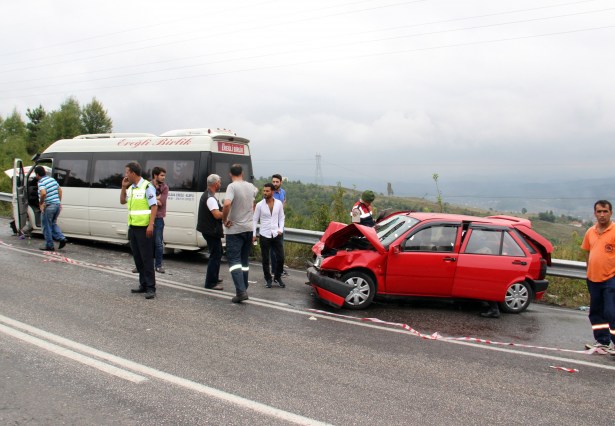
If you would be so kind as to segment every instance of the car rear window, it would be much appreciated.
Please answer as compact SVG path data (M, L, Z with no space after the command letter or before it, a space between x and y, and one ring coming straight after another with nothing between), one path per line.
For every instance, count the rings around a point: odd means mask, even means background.
M512 233L513 231L519 238L519 239L524 245L531 254L536 254L537 252L533 245L527 241L525 237L520 232L515 229L512 229Z

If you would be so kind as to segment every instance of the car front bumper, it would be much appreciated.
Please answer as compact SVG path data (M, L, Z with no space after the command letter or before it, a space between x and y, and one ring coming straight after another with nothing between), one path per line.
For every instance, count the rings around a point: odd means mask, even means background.
M353 288L353 286L320 273L318 269L312 266L308 268L307 273L308 280L314 291L316 296L325 302L331 305L339 308L343 306L346 297L349 295Z

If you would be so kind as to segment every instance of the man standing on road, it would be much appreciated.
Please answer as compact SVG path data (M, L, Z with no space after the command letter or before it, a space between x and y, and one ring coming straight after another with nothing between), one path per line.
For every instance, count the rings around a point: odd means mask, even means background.
M34 170L38 183L39 205L41 213L43 234L46 242L45 245L40 247L41 250L50 251L54 251L54 240L59 240L59 250L65 246L67 241L61 230L57 224L57 220L61 210L62 189L54 178L47 176L44 166L36 166Z
M156 290L155 283L154 261L153 257L154 251L153 239L154 233L154 222L157 211L156 191L153 185L141 177L142 171L141 166L136 162L130 162L125 167L125 173L120 194L120 204L128 204L128 237L133 254L133 258L139 274L139 287L130 291L134 293L145 293L145 299L154 299Z
M598 222L585 233L581 248L586 251L587 273L587 284L590 296L590 305L589 318L596 341L594 344L587 344L586 349L599 348L615 356L615 224L611 221L612 211L612 204L606 200L599 200L594 205L594 214Z
M166 170L161 167L154 167L152 171L152 183L156 190L157 210L154 225L155 257L155 271L161 273L166 273L162 263L164 248L163 238L164 224L165 226L164 219L166 215L166 206L168 194L168 187L165 182L166 176Z
M283 203L273 197L274 185L271 183L265 183L263 189L263 198L255 207L253 218L253 241L256 242L257 238L257 227L260 221L259 240L261 249L262 265L267 289L272 287L272 280L271 271L269 265L269 255L270 251L275 253L277 260L275 264L275 270L273 262L271 266L274 276L274 281L282 288L286 287L281 278L284 261L284 254L282 242L284 225L284 212Z
M286 202L287 198L285 189L282 188L282 178L281 174L273 174L272 177L272 182L274 189L273 194L273 198L278 200L282 202L284 209L286 206ZM276 270L277 257L275 251L272 246L270 251L271 265L271 270L274 271ZM282 227L282 252L284 249L284 233L283 235L284 230ZM287 276L288 274L284 268L284 266L282 263L282 276Z
M219 175L212 174L207 177L207 191L202 194L199 205L197 225L197 231L201 232L208 245L209 256L204 287L208 289L217 290L224 290L220 284L219 272L222 255L222 239L224 235L223 231L222 216L222 208L218 200L216 199L215 194L221 187L221 179Z
M230 272L236 289L236 296L232 298L232 303L239 303L248 298L249 255L252 243L252 237L254 200L257 192L256 187L251 183L243 180L243 170L240 164L233 164L230 169L231 184L228 185L223 208L223 222L226 229L226 246Z

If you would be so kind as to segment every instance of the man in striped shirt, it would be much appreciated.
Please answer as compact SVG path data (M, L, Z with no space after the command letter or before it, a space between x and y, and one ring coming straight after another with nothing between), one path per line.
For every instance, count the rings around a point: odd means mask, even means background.
M67 241L57 224L57 220L61 210L62 189L54 178L46 175L46 169L42 166L36 166L34 170L38 183L39 205L41 212L43 234L45 238L46 244L40 247L41 250L50 251L54 251L54 240L60 241L59 250L65 246Z

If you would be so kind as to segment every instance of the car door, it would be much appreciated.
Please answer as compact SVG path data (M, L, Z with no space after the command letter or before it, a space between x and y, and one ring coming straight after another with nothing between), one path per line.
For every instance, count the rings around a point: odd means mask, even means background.
M19 158L14 160L12 191L13 196L12 199L13 215L17 229L20 230L25 227L27 220L27 214L28 202L25 181L26 178L23 166L23 161Z
M489 227L482 225L478 226L470 226L458 258L457 267L453 291L453 297L468 298L488 300L503 300L507 288L510 284L524 280L528 272L532 259L512 236L509 229L505 227Z
M459 237L459 224L439 223L425 225L416 230L412 230L407 236L402 238L400 242L391 245L387 261L386 284L386 294L450 297L457 267L457 250Z

